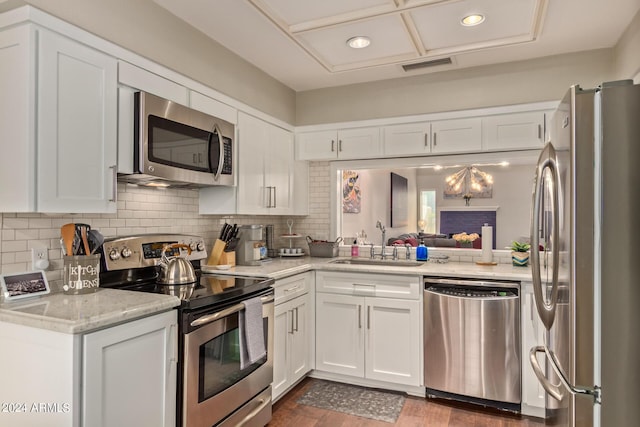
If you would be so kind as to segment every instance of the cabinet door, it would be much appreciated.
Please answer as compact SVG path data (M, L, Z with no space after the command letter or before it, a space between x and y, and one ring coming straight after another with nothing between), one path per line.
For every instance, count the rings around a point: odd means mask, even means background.
M310 335L308 318L309 314L309 299L307 293L284 303L275 306L274 337L274 362L272 390L273 398L276 399L297 381L310 371Z
M541 111L536 112L532 112L509 114L486 117L482 119L483 149L489 150L539 149L543 147L544 143L544 124L545 114Z
M381 157L383 153L382 145L380 135L380 130L377 126L370 128L363 128L339 130L338 133L338 145L337 143L338 158L343 159L357 159Z
M35 68L36 58L35 33L29 25L0 32L0 94L0 149L2 153L0 159L0 212L31 212L35 210L35 186L36 172L35 158L36 154L34 129L35 105L35 90L36 72Z
M239 171L237 194L237 208L239 214L264 214L267 210L268 196L265 181L265 159L269 137L267 123L247 114L240 112L238 116L238 173Z
M470 119L458 119L432 122L431 126L432 134L432 153L436 154L443 153L468 152L476 152L480 151L482 146L481 137L481 118L472 118Z
M290 369L292 383L303 377L310 369L310 333L308 321L310 312L308 295L303 295L291 301L293 304L291 312L293 328L293 333L290 337L291 344L290 347Z
M281 394L285 392L291 383L289 365L289 335L293 333L293 327L291 323L291 300L289 302L277 305L274 310L274 345L272 394L274 399L278 398Z
M88 334L83 337L83 354L82 425L88 426L115 427L128 425L143 426L175 426L176 382L177 340L176 331L177 327L176 310L168 312Z
M293 203L292 199L294 182L294 146L293 135L291 132L267 123L268 145L268 149L266 153L265 166L265 182L267 187L268 197L267 204L270 214L285 214L290 213Z
M316 369L323 371L360 377L364 377L364 347L363 320L364 298L345 295L323 294L319 292L316 296Z
M337 158L337 146L338 142L337 137L337 132L333 130L328 131L310 132L296 134L296 146L297 152L296 156L298 160L332 160Z
M420 367L420 344L421 340L420 331L420 301L387 299L383 298L366 298L366 347L365 356L366 378L414 386L419 386L421 382Z
M431 126L429 122L424 123L416 123L388 126L384 127L384 156L390 156L423 155L431 152Z
M37 144L38 174L38 195L37 210L43 212L116 212L117 102L117 64L115 59L70 39L42 30L40 30Z
M522 307L521 317L522 321L522 354L527 356L532 348L539 345L543 345L543 339L544 327L537 315L533 293L533 287L531 283L522 285L521 307ZM544 411L545 403L545 391L535 375L529 361L529 357L522 357L522 397L523 409L523 413L530 411L533 408L540 408ZM544 357L539 356L538 360L544 372L546 361ZM532 413L530 412L526 414L538 416L545 413Z

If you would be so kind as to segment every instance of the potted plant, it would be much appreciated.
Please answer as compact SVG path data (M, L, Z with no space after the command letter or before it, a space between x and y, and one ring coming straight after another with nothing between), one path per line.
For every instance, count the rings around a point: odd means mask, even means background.
M522 243L517 241L513 241L510 247L511 251L512 261L513 266L527 266L528 264L530 253L529 255L530 243Z

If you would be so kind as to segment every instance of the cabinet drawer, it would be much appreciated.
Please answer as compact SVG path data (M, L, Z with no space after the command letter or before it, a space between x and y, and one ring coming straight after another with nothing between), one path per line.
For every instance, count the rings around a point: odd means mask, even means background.
M419 299L420 291L420 280L418 276L362 273L336 272L317 271L316 274L316 288L318 292L353 295L369 296L404 299Z
M275 291L275 305L281 304L294 298L300 295L306 294L309 290L310 284L311 273L305 273L277 280L273 286Z

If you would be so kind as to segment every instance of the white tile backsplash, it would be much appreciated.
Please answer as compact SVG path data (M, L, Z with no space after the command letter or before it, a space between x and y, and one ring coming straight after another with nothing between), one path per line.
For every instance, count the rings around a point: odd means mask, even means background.
M210 249L224 222L242 224L274 224L275 247L288 246L288 240L277 237L287 232L286 220L289 216L213 215L202 215L198 213L199 194L197 190L185 189L151 189L118 183L118 211L114 214L64 214L0 213L0 273L27 271L31 269L31 247L47 247L49 251L50 265L46 275L55 291L59 288L61 279L62 259L59 240L61 225L72 222L87 223L107 237L144 233L184 233L202 236ZM292 216L294 223L294 232L319 238L327 238L329 231L329 208L328 204L329 180L329 162L315 162L310 164L310 214L306 216Z

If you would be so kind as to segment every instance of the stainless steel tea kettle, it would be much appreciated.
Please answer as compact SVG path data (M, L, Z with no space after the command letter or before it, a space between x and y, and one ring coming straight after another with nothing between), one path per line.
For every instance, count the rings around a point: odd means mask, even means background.
M169 249L178 248L186 248L189 256L191 254L191 250L189 246L185 244L177 244L166 245L163 249L161 254L161 258L158 264L160 268L159 274L157 282L163 285L180 285L193 283L197 280L194 268L190 261L179 256L167 257L165 252Z

